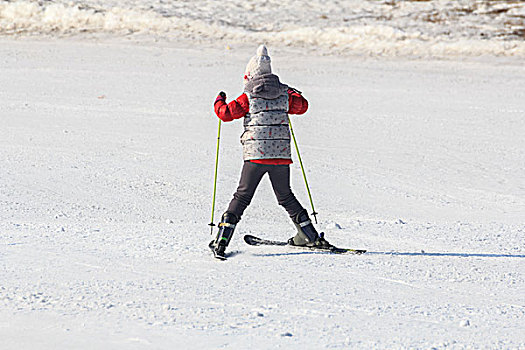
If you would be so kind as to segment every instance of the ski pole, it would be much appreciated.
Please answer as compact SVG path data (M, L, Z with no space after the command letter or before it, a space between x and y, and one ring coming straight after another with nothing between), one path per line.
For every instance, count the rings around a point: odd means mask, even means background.
M300 154L297 142L295 136L290 118L289 119L289 124L291 133L295 146L300 164L307 191L311 205L312 209L312 214L310 215L313 215L315 219L315 223L317 224L317 219L316 215L318 214L315 210L311 194L307 180L301 157Z
M211 235L213 235L213 227L217 225L214 224L214 215L215 205L216 193L217 175L218 171L219 151L220 138L221 126L221 120L219 120L218 128L217 145L216 153L215 170L214 182L213 191L212 210L211 217L211 221L209 225L211 228Z

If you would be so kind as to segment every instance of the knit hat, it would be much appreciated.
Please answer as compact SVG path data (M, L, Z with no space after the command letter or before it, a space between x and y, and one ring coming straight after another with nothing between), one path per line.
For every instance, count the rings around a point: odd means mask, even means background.
M271 59L268 54L268 51L265 45L261 45L257 48L256 55L251 58L246 67L245 74L244 78L245 82L249 80L258 75L268 74L272 74L271 65Z

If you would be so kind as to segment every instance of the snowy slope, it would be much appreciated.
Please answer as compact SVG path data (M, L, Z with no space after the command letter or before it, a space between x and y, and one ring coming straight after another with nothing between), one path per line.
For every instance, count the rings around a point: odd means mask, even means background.
M230 100L240 93L244 67L253 50L183 49L161 45L133 45L114 40L107 42L4 40L0 41L0 331L1 349L112 348L139 349L182 348L310 348L525 348L525 306L525 176L525 70L521 62L493 58L482 61L436 61L372 60L310 56L298 59L294 51L270 47L274 68L284 81L302 90L312 106L308 113L293 120L320 221L318 226L334 244L369 249L365 256L340 256L245 246L241 238L246 232L273 239L287 239L294 230L283 209L277 205L267 180L262 183L230 246L235 255L225 263L213 260L207 250L217 125L211 106L217 92L225 89ZM239 141L241 122L223 124L216 218L224 210L236 186L242 161ZM309 205L297 160L292 167L293 188L303 205Z

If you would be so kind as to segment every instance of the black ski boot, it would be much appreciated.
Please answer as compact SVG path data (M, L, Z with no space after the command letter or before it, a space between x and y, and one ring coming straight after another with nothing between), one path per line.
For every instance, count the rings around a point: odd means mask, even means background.
M219 229L216 239L210 242L209 247L212 251L214 255L217 259L226 260L225 250L229 243L233 235L235 227L239 220L235 214L227 212L222 215L221 221L218 225Z
M324 239L324 233L319 234L316 230L311 221L305 209L296 216L296 217L292 219L298 231L296 235L288 240L288 244L296 246L316 247L317 248L330 250L334 247L329 242Z

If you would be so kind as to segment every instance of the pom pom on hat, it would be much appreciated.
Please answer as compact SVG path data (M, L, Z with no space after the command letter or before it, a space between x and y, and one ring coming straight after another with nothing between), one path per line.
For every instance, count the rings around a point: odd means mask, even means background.
M256 54L257 52L257 56L268 56L268 51L265 45L260 45L257 49Z
M271 65L271 59L268 54L268 51L265 45L261 45L257 48L256 55L251 58L246 67L245 71L245 75L244 79L249 80L255 76L265 74L272 74Z

